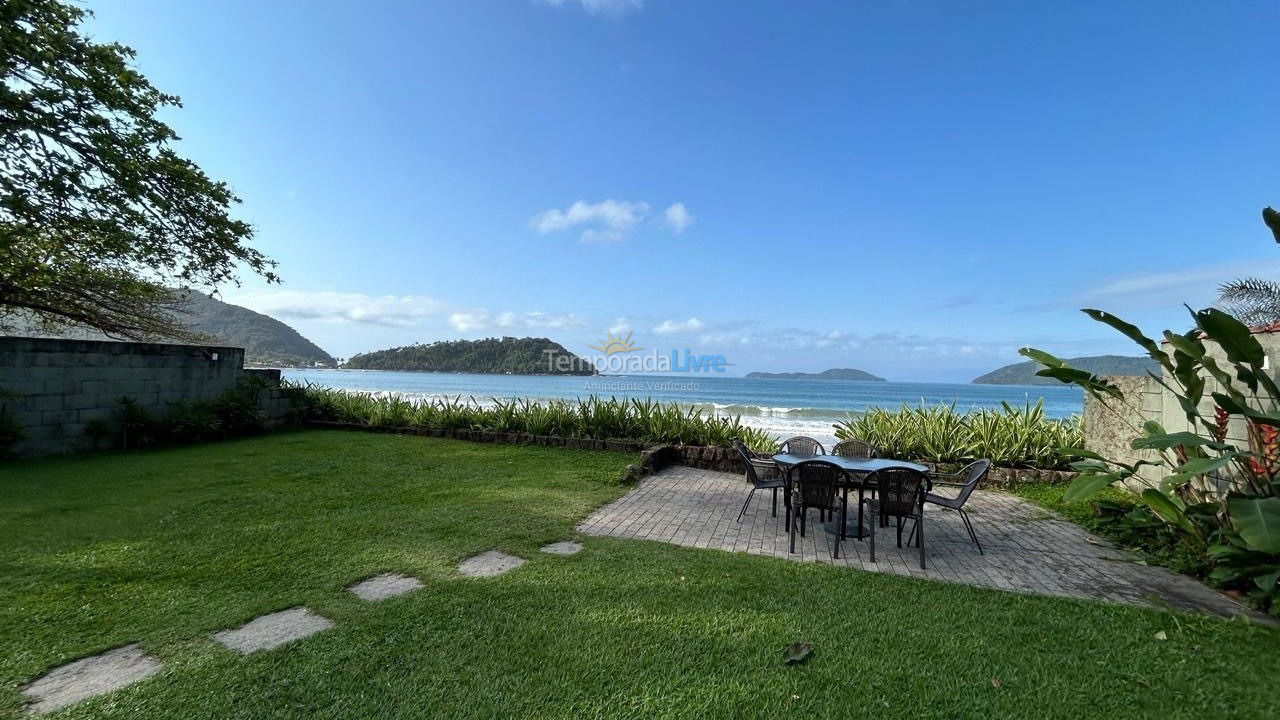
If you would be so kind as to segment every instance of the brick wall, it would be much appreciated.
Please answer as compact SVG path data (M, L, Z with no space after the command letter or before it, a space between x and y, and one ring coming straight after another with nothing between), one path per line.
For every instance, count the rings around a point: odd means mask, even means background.
M134 398L144 408L161 412L174 401L212 398L238 385L248 372L243 368L244 352L242 348L15 337L0 337L0 391L6 394L0 401L25 429L26 437L11 450L18 456L33 456L72 451L85 448L85 425L94 419L110 419L124 396ZM288 410L287 400L279 390L264 393L263 407L270 423L279 423Z

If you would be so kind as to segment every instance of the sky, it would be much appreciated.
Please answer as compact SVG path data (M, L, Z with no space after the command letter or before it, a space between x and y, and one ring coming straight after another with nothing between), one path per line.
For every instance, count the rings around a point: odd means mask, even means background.
M960 382L1012 361L1025 344L1066 356L1139 353L1136 347L1078 312L1085 307L1106 308L1151 332L1188 327L1186 309L1212 304L1218 283L1243 275L1280 275L1280 251L1259 219L1263 205L1280 205L1280 55L1274 42L1280 2L786 2L686 0L462 0L346 2L112 0L91 3L90 36L134 47L140 72L185 103L164 116L182 138L176 147L244 200L234 213L255 227L253 245L279 262L280 286L247 275L219 296L285 321L336 356L419 342L508 335L549 337L584 355L608 333L630 334L637 347L725 355L734 373L855 367L895 380Z

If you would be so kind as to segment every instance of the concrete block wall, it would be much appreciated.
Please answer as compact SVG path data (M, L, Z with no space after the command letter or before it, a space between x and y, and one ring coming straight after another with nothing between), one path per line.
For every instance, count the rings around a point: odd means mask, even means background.
M228 347L15 337L0 337L0 403L24 428L26 435L11 451L18 456L34 456L73 451L86 447L85 425L96 419L110 420L119 408L121 397L132 397L143 407L160 413L175 401L212 398L238 385L246 376L243 348ZM277 422L288 413L288 401L279 390L264 393L263 408L270 422Z

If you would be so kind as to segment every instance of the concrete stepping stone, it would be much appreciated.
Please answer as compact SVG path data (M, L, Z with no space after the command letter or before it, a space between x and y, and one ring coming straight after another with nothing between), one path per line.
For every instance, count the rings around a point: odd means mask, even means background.
M160 661L143 653L137 644L131 644L57 667L22 688L21 692L29 701L26 712L33 714L49 712L91 697L107 693L137 682L159 671L163 667Z
M361 599L367 601L376 601L408 593L420 588L424 585L418 578L389 573L370 578L352 585L346 588Z
M522 565L525 561L524 559L506 554L498 551L489 551L465 560L458 565L458 570L462 575L477 577L489 577L499 575Z
M541 552L556 555L572 555L577 553L583 549L582 543L574 541L562 541L543 546L540 550Z
M334 624L331 620L313 613L305 607L297 607L257 617L242 627L236 629L220 631L213 635L213 639L231 650L244 654L271 649L331 628Z

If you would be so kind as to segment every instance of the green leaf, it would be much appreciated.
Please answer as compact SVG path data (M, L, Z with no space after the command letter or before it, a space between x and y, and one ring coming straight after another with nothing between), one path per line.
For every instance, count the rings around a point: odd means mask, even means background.
M1169 364L1169 356L1161 350L1155 341L1145 336L1137 327L1122 320L1104 311L1093 309L1084 309L1083 312L1094 320L1107 324L1138 344L1154 359L1164 365Z
M1232 496L1227 499L1227 511L1232 523L1250 549L1270 553L1280 553L1280 497L1248 497Z
M1236 363L1243 363L1255 368L1261 368L1266 354L1261 345L1247 326L1232 316L1215 308L1208 308L1194 313L1195 321L1209 339L1217 343L1227 355L1228 359Z
M1244 455L1240 453L1229 452L1213 457L1196 457L1190 458L1184 463L1173 469L1173 474L1190 476L1201 475L1213 472L1233 462Z
M1142 500L1155 514L1168 524L1179 528L1193 535L1199 536L1197 528L1191 523L1178 503L1171 497L1157 490L1148 488L1141 495Z
M1028 347L1024 347L1019 350L1019 354L1029 358L1036 362L1051 368L1060 368L1065 366L1065 362L1059 358L1049 353L1036 349Z
M1089 499L1103 489L1120 479L1118 475L1110 473L1100 473L1096 474L1081 474L1076 477L1064 492L1063 498L1064 502L1081 502Z
M1134 439L1131 443L1132 449L1141 449L1164 450L1180 446L1189 447L1209 447L1216 450L1229 450L1232 446L1226 445L1194 433L1182 432L1158 434Z
M1276 242L1280 244L1280 214L1271 207L1267 207L1262 210L1262 215L1264 223L1272 232Z
M793 665L804 662L811 656L813 651L812 644L808 643L795 643L787 645L784 649L784 664Z
M1276 569L1253 577L1253 581L1258 588L1265 591L1276 591L1277 582L1280 582L1280 569Z

